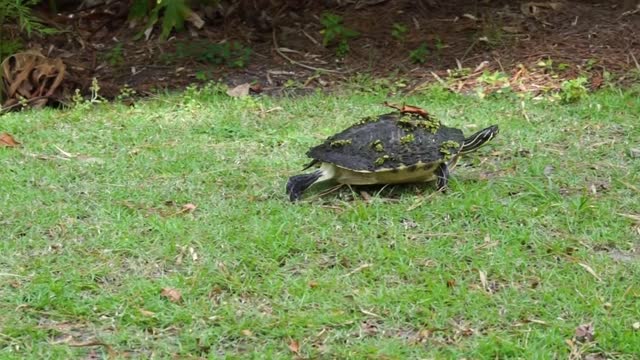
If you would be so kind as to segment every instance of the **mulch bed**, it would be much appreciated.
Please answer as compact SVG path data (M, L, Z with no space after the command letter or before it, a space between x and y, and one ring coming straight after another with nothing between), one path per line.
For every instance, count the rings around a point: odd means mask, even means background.
M232 86L248 82L259 84L260 91L275 94L320 88L329 89L361 72L376 77L397 77L408 80L404 91L411 92L437 81L457 92L477 91L479 85L486 91L494 91L509 85L512 90L544 93L557 89L564 80L586 75L593 90L607 81L627 84L640 78L640 8L627 1L573 1L551 2L499 1L386 1L360 0L354 1L313 2L303 10L280 8L267 25L244 18L240 14L208 22L199 30L187 24L187 30L173 35L166 41L158 41L156 29L149 39L135 37L144 29L140 24L132 28L127 20L126 2L114 2L87 10L69 10L53 17L47 13L41 13L47 24L67 31L44 38L30 38L28 46L51 58L61 58L66 66L66 73L57 100L66 101L77 88L87 95L93 78L98 78L101 96L115 98L125 85L143 96L162 89L180 89L190 84L211 80L222 81ZM191 57L173 57L179 45L197 42L214 43L237 41L253 50L247 67L233 68L205 63ZM336 58L335 47L323 47L319 14L327 10L344 17L344 25L361 33L349 43L350 53L343 59ZM409 52L424 43L428 52L422 64L411 63ZM401 42L391 35L393 24L402 24L407 30ZM488 77L497 70L505 75L497 79Z

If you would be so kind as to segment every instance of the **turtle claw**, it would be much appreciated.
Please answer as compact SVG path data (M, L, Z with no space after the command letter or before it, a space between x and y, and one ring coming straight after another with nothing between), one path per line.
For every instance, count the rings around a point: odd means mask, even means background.
M441 192L446 192L446 191L448 187L448 179L450 175L447 163L442 162L440 165L436 170L436 175L437 179L436 186L437 190Z

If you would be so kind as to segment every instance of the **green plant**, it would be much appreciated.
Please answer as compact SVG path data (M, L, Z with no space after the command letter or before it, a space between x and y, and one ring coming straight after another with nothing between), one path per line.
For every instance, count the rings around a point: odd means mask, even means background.
M129 99L130 99L136 96L137 92L126 84L120 89L118 96L117 94L116 99L118 101Z
M74 95L72 97L73 108L78 109L87 110L94 104L98 104L103 102L104 98L99 94L100 88L98 80L94 77L89 88L91 92L90 98L86 100L79 89L75 89Z
M543 68L546 72L551 74L557 77L557 71L561 72L566 70L570 67L569 64L565 63L561 63L555 64L553 60L549 58L548 58L544 60L540 60L537 64L538 67Z
M478 82L487 84L492 86L501 85L508 82L509 78L506 74L500 71L495 71L492 73L485 70L477 79Z
M392 26L391 34L393 38L401 42L403 42L405 39L408 32L408 28L404 25L399 23L394 23Z
M336 55L341 58L347 55L349 51L348 41L358 36L358 32L342 25L343 19L342 17L329 12L324 12L320 20L321 24L325 27L320 32L323 36L323 45L326 47L335 44L337 45L336 50Z
M106 53L105 57L107 62L112 66L116 66L121 65L125 62L124 61L123 47L122 43L118 43Z
M588 92L585 85L587 82L587 77L582 76L575 79L563 81L561 85L560 98L563 103L571 103L576 102L587 96Z
M8 56L17 52L23 48L22 42L17 39L6 39L8 40L0 39L0 62L4 60L4 58Z
M142 19L148 16L149 19L145 28L148 29L152 27L161 20L161 31L160 38L165 40L174 29L178 31L183 30L185 20L194 13L190 7L191 3L185 0L157 0L154 6L150 6L149 0L133 0L129 12L129 19ZM139 33L137 38L143 37L144 33Z
M171 61L173 57L180 59L191 58L203 62L218 65L224 65L229 67L240 68L244 67L248 64L251 52L250 48L244 46L238 42L212 43L205 41L192 42L179 42L176 46L175 54L166 56L166 60Z
M465 77L471 74L472 70L473 69L466 67L462 67L464 68L448 69L447 71L450 77L455 78L460 78Z
M427 47L426 43L421 43L417 48L411 51L410 50L409 56L410 60L414 63L418 63L422 64L426 62L429 51Z
M2 29L2 25L11 22L17 23L19 29L25 32L30 36L32 33L51 34L56 30L45 26L33 16L30 6L37 4L40 0L0 0L0 63L7 56L12 54L19 50L22 46L19 40L13 39L5 39Z

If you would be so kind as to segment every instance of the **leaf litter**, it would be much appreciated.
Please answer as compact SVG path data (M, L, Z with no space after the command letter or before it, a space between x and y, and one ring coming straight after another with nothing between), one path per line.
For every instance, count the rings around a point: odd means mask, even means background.
M16 141L12 135L8 133L4 132L5 133L0 134L0 147L16 147L20 145L20 143Z

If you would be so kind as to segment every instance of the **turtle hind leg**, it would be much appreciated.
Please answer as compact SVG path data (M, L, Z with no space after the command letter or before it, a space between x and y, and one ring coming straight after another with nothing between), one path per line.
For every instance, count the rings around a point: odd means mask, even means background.
M438 166L438 167L435 172L437 179L436 186L438 191L446 191L447 189L448 184L448 180L450 176L448 165L445 161Z
M315 183L321 178L323 174L323 170L317 170L311 173L296 175L289 178L286 187L286 192L289 196L289 200L293 202L299 200L305 190Z

